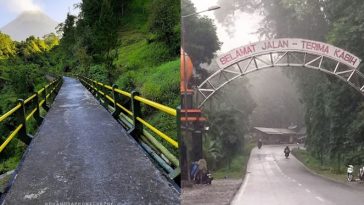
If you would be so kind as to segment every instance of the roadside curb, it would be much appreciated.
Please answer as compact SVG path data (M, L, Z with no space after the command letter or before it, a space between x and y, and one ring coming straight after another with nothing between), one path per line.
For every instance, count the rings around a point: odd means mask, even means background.
M251 158L252 152L255 148L256 149L254 146L253 150L252 148L249 154L249 157L246 168L245 173L240 186L239 186L234 194L234 195L230 201L229 202L230 205L237 199L237 196L240 191L240 190L245 183L247 183L247 175L251 172L248 172L248 170Z
M14 173L15 172L15 168L14 170L11 170L7 172L2 174L1 176L0 174L0 180L1 180L10 175Z
M324 175L320 174L309 168L294 155L292 151L292 154L297 161L309 172L312 174L320 177L330 181L344 185L351 186L350 184L334 179Z

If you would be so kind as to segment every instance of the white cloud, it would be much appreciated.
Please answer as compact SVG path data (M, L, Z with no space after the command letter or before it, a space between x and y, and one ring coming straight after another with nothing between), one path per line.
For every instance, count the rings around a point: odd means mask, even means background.
M17 13L25 11L37 11L42 10L40 6L35 3L34 0L0 0L0 6L3 6L7 8L11 11L15 13Z
M200 16L207 16L213 20L217 28L217 33L219 40L223 43L221 49L217 53L227 52L228 51L239 46L246 45L244 44L252 43L259 40L257 35L255 33L259 27L259 22L261 21L262 17L256 14L250 14L242 12L238 10L234 12L234 22L230 25L229 32L225 26L218 22L215 17L214 12L205 12ZM195 6L197 11L201 11L206 10L210 6L216 5L219 2L216 0L192 0ZM225 5L221 5L222 8Z

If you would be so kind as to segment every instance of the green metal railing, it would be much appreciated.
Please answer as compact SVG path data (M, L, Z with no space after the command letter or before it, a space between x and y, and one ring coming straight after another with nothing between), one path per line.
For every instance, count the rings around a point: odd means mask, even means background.
M178 151L179 145L178 140L178 135L175 139L169 136L145 120L142 115L141 103L173 117L176 119L176 125L178 126L180 118L179 117L180 109L174 109L156 102L147 99L140 96L138 92L134 91L130 93L119 89L116 85L110 86L79 75L78 77L80 81L101 103L107 110L111 111L114 118L118 120L141 145L161 166L168 174L169 178L173 179L179 183L180 169L179 161L178 157L174 156L171 151L164 146L155 138L155 136L159 137L170 145L173 149ZM152 131L154 135L149 132Z
M38 126L41 124L43 119L40 111L42 107L45 111L49 111L49 106L57 94L62 84L62 78L58 78L35 93L31 96L24 100L19 98L17 105L13 108L1 116L0 117L0 123L11 117L14 117L16 122L15 129L12 131L10 133L2 143L0 147L0 153L2 152L14 137L18 134L21 141L28 145L33 137L28 133L27 122L33 118L34 118Z

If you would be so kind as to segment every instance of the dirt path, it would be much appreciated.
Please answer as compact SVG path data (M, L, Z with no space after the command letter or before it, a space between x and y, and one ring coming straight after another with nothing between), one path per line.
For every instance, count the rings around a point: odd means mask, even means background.
M187 187L183 188L181 197L182 201L181 204L184 205L197 205L195 204L204 205L214 205L218 204L221 205L229 204L242 182L242 179L223 179L219 180L214 180L212 185L196 185L192 187Z

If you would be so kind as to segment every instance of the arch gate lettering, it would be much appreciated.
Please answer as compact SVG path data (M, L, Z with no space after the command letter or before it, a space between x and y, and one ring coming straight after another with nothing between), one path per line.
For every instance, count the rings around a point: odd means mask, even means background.
M226 53L219 55L216 59L219 69L216 71L197 87L197 99L198 107L202 107L204 103L220 89L230 82L249 73L263 69L278 67L300 67L318 70L334 76L346 82L351 86L364 95L364 75L357 69L361 61L358 57L349 52L342 49L326 43L303 39L291 38L286 38L282 39L275 39L253 43L233 49Z

